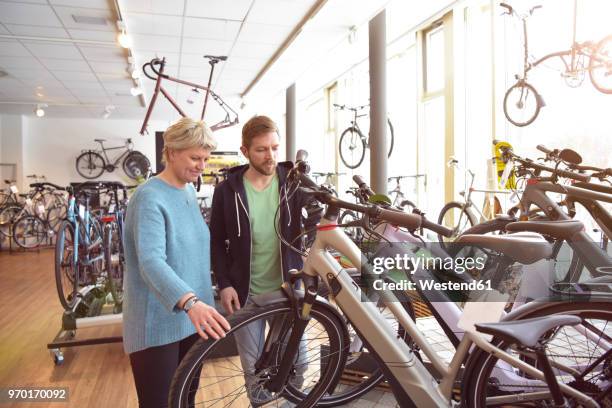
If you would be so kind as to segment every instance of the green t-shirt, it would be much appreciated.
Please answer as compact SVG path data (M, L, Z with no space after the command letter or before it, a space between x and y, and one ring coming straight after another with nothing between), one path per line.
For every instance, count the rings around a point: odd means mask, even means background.
M275 231L275 216L279 201L279 182L276 175L270 184L262 191L257 191L247 179L243 177L248 204L252 243L250 293L256 295L271 292L280 288L282 281L280 250L280 243Z

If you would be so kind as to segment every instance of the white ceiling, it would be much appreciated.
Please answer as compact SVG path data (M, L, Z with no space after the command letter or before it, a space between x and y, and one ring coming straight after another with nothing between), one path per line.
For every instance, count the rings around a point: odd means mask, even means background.
M0 0L0 69L9 74L0 79L0 113L32 114L36 101L49 104L47 111L50 116L100 117L106 105L116 106L112 118L140 118L144 116L144 108L140 98L131 96L129 90L134 85L127 72L129 53L116 44L117 29L115 8L113 0L38 0L16 1ZM220 63L215 70L213 89L225 99L238 104L240 96L316 2L309 0L119 0L121 16L134 40L132 51L138 67L155 57L166 57L166 72L185 80L206 85L210 68L202 55L228 55L228 62ZM321 64L315 57L325 53L347 35L350 27L365 22L385 4L386 0L329 0L255 88L258 94L274 94L285 88L311 66ZM183 108L190 91L189 87L166 86ZM168 103L159 101L153 117L167 119L171 109ZM143 77L142 81L147 104L155 82ZM75 16L97 18L102 24L75 21Z

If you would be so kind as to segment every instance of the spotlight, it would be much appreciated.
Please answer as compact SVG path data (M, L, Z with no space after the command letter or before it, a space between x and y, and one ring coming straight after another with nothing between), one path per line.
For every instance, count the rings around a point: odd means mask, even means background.
M35 108L34 112L37 117L41 117L45 116L45 112L44 108L48 107L48 105L46 104L37 104L36 108Z
M114 111L115 107L114 105L107 105L102 115L103 119L108 119L112 113Z
M139 86L135 86L131 88L130 92L132 96L138 96L142 94L143 92L142 88L139 87Z
M193 88L186 101L189 104L193 104L195 101L199 96L199 92L197 88Z
M133 44L133 40L132 37L127 34L126 31L125 23L123 21L119 20L117 22L117 26L120 31L121 31L117 38L118 41L120 45L124 48L131 48Z

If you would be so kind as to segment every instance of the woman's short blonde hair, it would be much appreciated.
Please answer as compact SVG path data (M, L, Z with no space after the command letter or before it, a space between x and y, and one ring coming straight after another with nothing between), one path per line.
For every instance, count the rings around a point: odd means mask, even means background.
M179 150L188 149L194 147L200 147L212 151L216 150L217 144L209 127L202 121L197 121L187 117L183 117L167 129L163 135L164 144L162 152L162 163L166 164L168 159L168 149Z

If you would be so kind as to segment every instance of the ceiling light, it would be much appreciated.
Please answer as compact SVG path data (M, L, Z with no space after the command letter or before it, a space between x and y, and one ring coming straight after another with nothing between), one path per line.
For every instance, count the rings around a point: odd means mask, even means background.
M108 119L112 113L114 111L115 107L114 105L107 105L102 115L103 120L104 119Z
M37 104L36 108L34 111L34 112L37 117L41 117L45 116L45 112L44 108L48 107L48 105L46 104Z
M131 88L130 92L132 96L138 96L142 94L143 92L142 88L139 87L139 86L135 86Z
M132 37L125 33L125 31L122 31L118 36L118 41L120 45L124 48L131 48L133 44L133 42Z
M189 104L193 104L195 100L199 97L199 92L197 88L193 88L186 101Z
M124 48L131 48L133 44L133 42L132 37L127 34L126 32L126 28L124 22L120 20L117 21L117 26L120 31L120 33L117 38L118 41L120 45Z

